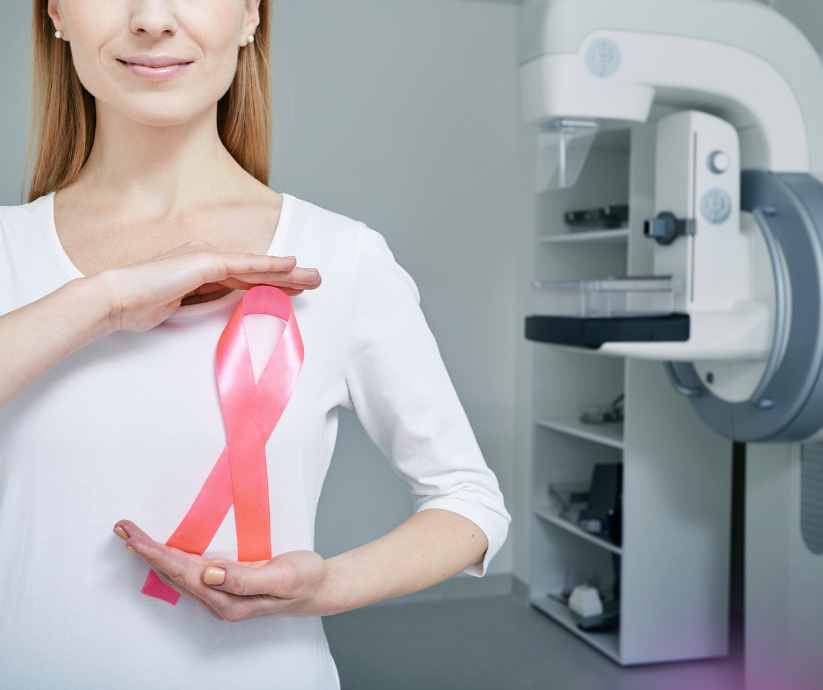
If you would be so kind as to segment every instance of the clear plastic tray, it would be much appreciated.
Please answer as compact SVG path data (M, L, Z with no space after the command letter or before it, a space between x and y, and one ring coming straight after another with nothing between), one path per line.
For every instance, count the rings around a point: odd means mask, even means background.
M537 315L579 317L620 317L666 315L674 313L676 299L680 293L680 285L670 277L646 276L640 277L612 278L600 280L565 281L542 281L536 280L532 282L532 313Z

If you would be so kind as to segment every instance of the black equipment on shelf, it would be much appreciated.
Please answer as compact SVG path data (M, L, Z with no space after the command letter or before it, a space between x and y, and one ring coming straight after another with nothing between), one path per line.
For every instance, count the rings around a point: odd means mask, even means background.
M596 408L592 411L584 411L580 416L580 421L585 424L595 425L602 424L620 423L624 421L624 414L625 394L620 394L608 407Z
M568 211L564 215L564 222L574 230L616 229L627 225L629 218L629 205L611 205L598 208Z
M580 514L578 524L583 530L605 539L616 545L622 545L622 517L623 467L622 463L598 463L593 467L590 491L590 497L587 506Z
M585 618L579 617L577 621L577 626L583 631L592 633L605 632L612 632L619 629L620 606L618 601L604 603L604 610L602 614Z

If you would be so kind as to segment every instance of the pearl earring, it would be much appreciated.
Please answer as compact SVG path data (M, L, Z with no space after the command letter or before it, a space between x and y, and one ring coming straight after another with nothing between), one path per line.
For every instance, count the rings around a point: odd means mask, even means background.
M251 44L254 40L254 36L250 34L247 40L247 44Z
M54 36L59 39L62 38L63 35L61 31L60 30L56 30L54 33Z

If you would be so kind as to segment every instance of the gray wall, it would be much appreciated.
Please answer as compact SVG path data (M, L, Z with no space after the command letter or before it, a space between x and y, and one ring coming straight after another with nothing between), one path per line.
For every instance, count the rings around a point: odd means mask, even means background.
M511 571L525 502L517 495L525 480L514 481L522 468L515 431L515 387L523 321L517 310L517 292L523 279L521 243L531 235L529 178L521 167L516 60L516 4L449 0L277 0L273 20L273 82L275 135L271 186L365 221L386 236L398 259L418 282L424 311L487 460L498 477L515 521L509 540L491 566L493 574ZM365 434L353 414L343 409L337 449L323 493L318 520L317 550L327 557L381 536L408 516L412 505L407 488ZM25 136L28 120L30 2L7 3L0 26L0 87L5 96L0 118L3 163L0 167L0 204L19 203L23 199Z
M275 144L273 186L365 221L386 236L397 257L419 284L423 309L488 462L500 480L510 512L515 513L513 416L517 341L523 329L516 311L517 258L512 242L530 231L522 204L524 180L518 157L518 90L516 66L516 6L448 0L280 0L274 19ZM321 553L332 554L380 536L407 517L411 508L409 493L362 430L354 415L344 410L337 450L321 500L316 546ZM490 570L496 573L512 570L512 535Z
M26 182L25 158L28 129L31 66L30 62L31 2L8 3L3 9L0 24L0 91L3 95L0 110L0 204L16 204L24 201Z
M820 0L764 0L765 4L771 5L804 31L819 53L823 54L823 7Z

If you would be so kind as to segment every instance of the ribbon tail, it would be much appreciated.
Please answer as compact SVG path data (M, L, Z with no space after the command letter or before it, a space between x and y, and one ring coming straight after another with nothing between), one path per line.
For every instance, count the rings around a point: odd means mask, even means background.
M141 589L142 594L164 600L172 605L176 605L181 594L162 580L160 578L152 568L150 570Z
M224 449L192 505L178 527L166 543L166 545L191 553L202 554L207 548L226 516L233 500L231 489L231 476L228 452ZM177 591L157 576L151 568L141 590L143 594L164 600L175 606L180 596Z

